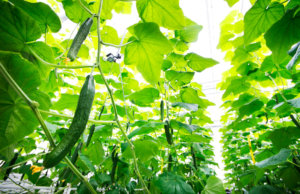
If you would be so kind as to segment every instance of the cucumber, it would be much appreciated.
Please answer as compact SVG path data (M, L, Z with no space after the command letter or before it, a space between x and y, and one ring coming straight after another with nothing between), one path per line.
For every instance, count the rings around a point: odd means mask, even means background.
M12 159L9 163L9 166L14 165L16 162L20 153L22 150L22 148L19 152L15 153L13 158ZM9 176L13 168L8 168L5 173L3 181L4 180L5 182Z
M71 162L74 164L75 164L78 157L78 153L80 149L81 151L82 144L83 143L79 142L75 149L71 158ZM71 170L67 167L63 172L60 177L62 178L60 179L67 179L69 176L71 172Z
M90 31L91 27L93 23L93 18L91 17L92 18L87 18L82 24L79 29L74 39L68 52L67 57L71 60L69 61L74 61L76 58L80 48L82 44L88 35Z
M85 128L88 121L94 99L95 91L94 79L93 75L88 75L82 88L80 94L77 106L73 120L68 131L64 136L59 144L49 153L45 156L43 164L44 168L50 168L56 165L70 152L72 148L76 143L82 134Z
M166 137L167 141L169 145L172 145L173 140L172 139L172 134L170 132L170 126L168 121L166 119L166 122L164 126Z
M86 143L86 147L88 147L92 138L93 134L95 130L95 124L93 124L90 128L90 130L88 138Z
M164 102L165 101L161 100L160 105L160 111L161 121L163 121L164 117Z

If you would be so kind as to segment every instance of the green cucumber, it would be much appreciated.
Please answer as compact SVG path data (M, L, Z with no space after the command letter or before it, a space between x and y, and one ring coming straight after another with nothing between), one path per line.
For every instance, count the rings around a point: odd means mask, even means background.
M170 126L168 121L166 120L164 127L167 141L169 145L172 145L173 142L172 135L170 132Z
M93 134L95 130L95 124L93 124L90 128L90 130L88 138L86 143L86 147L88 147L92 138Z
M161 100L160 105L160 111L161 121L163 121L164 117L164 102L165 101Z
M77 106L73 120L68 131L64 136L59 144L49 153L45 156L43 164L44 168L50 168L56 165L70 152L72 148L76 143L84 131L85 128L88 121L94 99L95 91L94 79L93 75L88 75L82 88L80 94Z
M76 58L80 48L84 41L88 35L90 31L91 27L93 23L93 18L91 17L92 18L87 18L82 24L79 29L76 35L68 52L67 57L72 61L74 61Z

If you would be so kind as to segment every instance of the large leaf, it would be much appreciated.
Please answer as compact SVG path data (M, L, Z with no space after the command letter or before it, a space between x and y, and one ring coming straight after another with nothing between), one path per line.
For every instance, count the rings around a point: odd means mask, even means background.
M133 142L134 146L134 151L135 149L136 156L141 162L145 162L149 160L158 154L158 145L155 141L149 140L138 140ZM127 146L127 147L122 155L126 158L132 158L132 152L129 146Z
M63 7L67 17L72 21L76 23L81 23L90 16L89 13L84 10L79 3L79 1L75 0L64 0L62 1ZM86 1L82 1L82 3L86 6L88 5L84 2Z
M0 50L14 51L18 52L23 50L27 42L34 41L41 37L41 31L39 25L36 21L19 9L10 4L11 3L1 1L0 4Z
M202 194L217 194L215 193L221 194L225 194L225 189L224 189L222 181L218 178L214 176L210 176L208 179L204 189L201 193Z
M157 129L161 129L164 124L165 123L159 122L151 122L147 123L138 128L131 132L128 136L128 138L131 138L137 135L141 135L148 134L157 130Z
M133 93L129 96L130 101L135 104L139 106L149 106L149 104L153 103L155 100L159 98L159 91L157 89L153 88L145 88L141 90Z
M205 99L201 99L198 94L196 89L190 88L184 88L184 89L180 91L181 100L186 103L197 104L199 105L199 108L203 108L204 109L209 106L214 104L209 101Z
M268 137L272 141L272 145L276 148L279 149L283 148L287 148L299 138L300 138L300 132L299 128L295 127L282 127L284 128L277 129L272 131Z
M183 29L179 30L176 30L175 33L176 37L179 37L182 41L187 42L196 42L198 39L198 35L200 31L201 31L203 27L200 25L199 25L191 20L187 18L186 19L186 25Z
M195 193L190 185L186 183L182 176L181 176L168 172L161 174L157 180L155 182L155 186L157 186L163 194L193 194Z
M125 57L124 62L128 65L136 65L138 70L149 83L156 84L160 77L161 67L163 60L164 55L172 50L171 45L165 36L161 33L157 24L153 23L141 23L134 26L134 31L135 37L131 37L128 41L134 41L134 42L126 46L125 51Z
M280 150L280 152L275 155L273 155L273 156L262 161L255 164L258 167L263 168L267 168L271 167L275 165L278 165L282 163L286 162L286 161L290 155L292 151L290 149L286 149L284 148Z
M171 120L170 123L171 128L179 130L183 130L181 129L188 131L186 132L191 133L196 130L199 129L199 126L193 125L189 125L175 120Z
M185 56L185 60L188 61L188 66L195 71L200 72L204 70L217 64L218 64L218 62L210 58L206 58L199 55L195 53L190 53Z
M198 104L187 103L181 102L174 102L176 103L172 103L172 107L177 107L177 106L187 109L187 110L196 111L198 110Z
M261 185L259 186L254 187L250 190L249 194L280 194L283 192L274 187L269 185Z
M242 117L245 115L249 115L248 116L254 113L255 112L260 110L264 105L264 103L258 99L255 99L251 101L251 102L244 105L239 108L239 116Z
M105 152L102 145L99 141L95 141L90 144L89 147L84 149L83 152L90 160L94 165L98 165L103 161L105 154Z
M269 29L265 35L266 43L268 47L272 50L273 54L273 58L275 63L280 64L288 55L288 51L292 45L299 41L300 39L300 34L298 33L300 30L300 12L297 12L297 8L292 10L288 10L282 18L278 21Z
M263 33L267 31L271 26L283 16L284 12L284 7L283 5L276 2L271 4L271 0L258 0L253 6L245 15L245 20L244 18L245 26L245 34L244 36L245 44L249 44Z
M0 119L1 117L0 126L0 150L14 143L33 132L38 125L39 124L35 116L30 108L25 102L14 90L6 81L1 74L0 79ZM40 78L36 68L29 62L25 60L19 55L14 53L4 52L0 52L0 61L4 66L8 72L13 78L16 82L31 99L39 102L40 106L39 108L46 110L49 108L50 100L47 95L37 90L37 88L40 84Z
M165 72L166 79L170 81L175 83L180 86L185 85L189 83L190 83L193 78L195 73L193 72L185 72L170 70Z
M137 3L137 8L140 18L147 22L154 22L158 24L158 25L172 30L181 29L185 26L185 18L181 9L179 6L179 0L163 0L165 1L157 0L138 0Z
M46 4L40 2L34 3L30 3L23 0L10 0L14 5L21 9L34 19L34 20L38 22L41 30L44 34L49 26L52 32L57 32L59 31L61 27L61 23L59 18L53 10Z
M63 93L65 94L61 94L61 96L59 100L53 104L52 108L59 111L66 109L68 109L74 111L75 111L79 96L78 95Z

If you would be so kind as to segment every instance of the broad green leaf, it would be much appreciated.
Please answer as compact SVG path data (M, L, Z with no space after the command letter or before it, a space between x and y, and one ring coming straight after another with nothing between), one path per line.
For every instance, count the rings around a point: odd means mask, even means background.
M203 108L204 109L209 106L214 104L209 101L205 99L201 99L198 94L196 89L190 88L184 88L184 89L180 91L181 100L186 103L197 104L199 105L199 108Z
M198 35L200 31L201 31L203 27L200 25L199 25L191 20L185 17L186 25L183 29L175 31L175 36L180 38L182 41L190 43L191 42L196 42L198 39Z
M238 100L233 101L232 105L230 105L234 108L236 108L240 107L245 104L250 102L250 101L254 99L254 96L250 94L246 93L242 94L241 94L238 99Z
M188 183L186 183L183 177L172 173L170 172L166 172L162 174L161 174L157 180L155 182L155 186L157 186L163 194L193 194L195 193L192 188Z
M114 125L99 125L101 126L96 126L95 129L94 136L93 134L93 139L95 139L99 137L110 137L112 136L113 126Z
M158 145L155 141L151 140L137 140L133 142L134 146L134 148L137 158L142 161L140 162L145 162L149 160L158 154ZM132 158L132 152L129 146L127 146L127 147L122 155L126 158Z
M148 134L162 128L162 126L165 124L161 122L149 122L134 130L128 135L129 140L130 139L135 136L138 135L143 135Z
M114 6L117 1L118 3L118 0L103 0L103 3L101 13L101 20L102 18L105 19L112 19L112 13L111 13ZM87 0L87 2L94 2L91 6L90 5L92 11L95 13L97 13L99 8L99 5L100 1L99 0L95 2L96 1L92 0Z
M188 43L185 42L181 40L175 39L177 38L174 38L170 39L170 41L172 44L175 50L175 52L183 53L187 51L189 48Z
M286 162L286 161L289 157L292 151L290 149L286 149L284 148L280 150L280 152L275 155L273 155L273 156L262 161L255 164L257 167L262 168L267 168L271 167L275 165L278 165L282 163Z
M166 0L162 1L158 0L138 0L136 4L139 15L141 19L147 22L154 22L158 24L160 26L167 28L171 30L182 29L185 25L185 18L181 9L179 6L179 0Z
M231 7L238 2L240 1L238 0L225 0L228 4L230 7Z
M211 138L207 137L209 136L200 135L195 133L191 135L180 135L180 138L181 142L197 143L209 143Z
M167 60L171 62L174 67L179 68L186 68L187 61L185 60L185 56L180 54L177 54L173 52L167 56Z
M118 45L120 44L120 39L119 39L117 31L113 27L105 25L100 32L101 32L101 40L106 43L110 43Z
M75 23L81 23L89 17L90 17L89 13L87 12L80 6L79 1L75 0L64 0L62 1L63 7L67 17L72 21ZM80 1L86 6L87 6L87 3L84 1Z
M187 109L187 110L196 111L198 110L198 104L187 103L181 102L174 102L176 103L172 103L172 107L177 107L177 106Z
M217 64L218 64L218 62L210 58L206 58L198 55L199 54L193 53L189 53L184 57L187 62L188 62L188 66L195 71L200 72L204 70Z
M95 141L90 144L88 148L84 148L83 151L83 152L90 160L94 165L98 165L104 160L105 152L102 145L99 141Z
M1 74L0 79L0 115L1 119L0 124L0 133L2 134L0 137L0 150L14 143L23 138L27 135L31 134L38 125L38 121L29 106L25 102L14 90L6 81ZM50 104L50 100L47 95L37 90L37 88L40 84L40 79L39 74L36 68L28 61L22 58L19 54L6 52L0 52L0 61L12 77L16 82L31 99L36 101L40 104L39 108L44 110L48 109Z
M51 48L46 44L43 42L38 41L31 43L27 44L28 46L29 52L37 59L35 60L31 60L35 63L34 64L38 66L38 69L41 75L41 78L47 78L49 74L51 69L48 65L47 62L52 63L54 64L55 62L54 56Z
M184 130L189 133L191 133L196 130L200 128L199 126L193 125L189 125L175 120L171 120L170 123L171 128L179 130Z
M282 169L279 174L280 179L281 178L288 188L295 188L295 190L298 186L298 182L300 182L300 172L294 167L288 167L283 169Z
M87 156L84 154L80 152L77 154L79 154L78 161L78 166L83 166L83 167L88 169L88 171L92 172L96 172L95 168L88 156Z
M19 52L23 50L27 42L34 41L41 37L41 31L38 23L33 19L22 11L10 4L11 3L1 1L0 4L0 50L12 51Z
M153 23L139 23L133 27L135 36L130 38L129 41L135 41L126 46L125 51L125 57L124 62L128 65L136 65L138 70L143 76L145 80L152 84L156 84L160 77L161 68L163 61L164 54L168 53L172 50L171 45L165 36L161 33L157 24Z
M130 101L135 104L139 106L148 106L152 103L157 99L159 98L159 91L157 89L153 88L145 88L141 90L133 93L129 96Z
M173 82L178 85L181 86L185 85L191 82L193 78L195 73L193 72L186 72L170 70L165 72L166 79L172 82Z
M256 186L251 189L249 193L250 194L268 194L266 193L275 194L281 194L282 192L276 188L272 186L268 185L258 185L260 186Z
M68 109L74 111L75 111L79 96L79 95L63 93L58 101L53 104L52 108L59 111L66 109Z
M204 189L201 193L202 194L217 194L215 193L221 194L225 194L225 189L224 189L222 181L218 178L214 176L210 176L208 179Z
M257 42L252 44L245 46L243 45L238 47L234 52L234 55L232 59L232 63L235 65L236 65L249 61L253 58L253 55L250 53L257 50L262 47L260 42Z
M250 83L246 82L246 80L242 78L236 78L232 80L230 84L226 89L226 90L223 95L222 97L223 99L230 95L231 93L235 95L236 95L242 92L247 91L250 87L251 86Z
M271 139L272 143L273 146L278 149L284 148L288 148L292 143L296 142L297 139L300 138L300 132L299 128L295 127L285 127L278 129L274 130L269 134L268 138Z
M257 38L263 33L267 31L270 27L284 15L284 7L283 5L276 2L271 4L271 0L258 0L252 7L245 15L245 34L244 36L245 44L249 44L250 43Z
M248 116L254 113L255 112L260 110L264 105L264 103L258 99L255 99L251 101L251 102L244 105L239 108L239 117L243 117L244 115L248 115Z
M300 30L300 12L299 12L295 9L291 10L288 10L282 18L278 21L269 29L265 35L266 43L268 47L272 50L274 62L278 64L280 64L288 55L288 51L292 45L299 41L300 39L300 34L298 33Z
M34 19L35 21L39 23L40 28L43 33L47 32L47 28L49 27L52 32L57 32L59 31L61 27L61 23L59 18L53 10L46 4L40 2L34 3L30 3L23 0L10 0L14 5L21 9Z

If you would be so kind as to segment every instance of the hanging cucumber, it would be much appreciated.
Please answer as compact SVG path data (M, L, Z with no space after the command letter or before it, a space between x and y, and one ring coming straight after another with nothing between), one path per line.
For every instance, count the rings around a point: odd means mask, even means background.
M74 39L67 55L68 58L72 61L74 61L76 58L80 48L82 44L88 35L90 31L91 27L93 23L93 17L89 18L87 18L82 24L79 29Z
M78 157L78 153L80 149L81 151L82 143L83 142L79 142L75 149L71 158L71 162L74 164L75 164ZM70 168L67 167L60 176L62 180L64 180L68 178L71 172Z
M9 161L9 166L14 165L16 162L20 153L22 150L21 148L19 151L20 152L15 153L14 156L10 162ZM3 181L4 180L5 182L9 176L12 170L12 168L8 168L5 173Z
M164 102L165 101L161 100L160 105L160 111L161 121L163 121L164 117Z
M89 135L86 143L86 147L90 146L89 145L95 130L95 125L93 124L90 129ZM101 118L101 116L103 112L105 107L104 104L103 104L100 111L98 118L99 121Z
M86 147L88 147L92 138L93 134L95 130L95 124L93 124L90 128L90 130L88 138L86 143Z
M166 119L166 122L164 126L166 137L167 141L169 145L172 145L173 140L172 139L172 135L170 131L170 126L168 121Z
M85 128L88 121L94 99L95 91L94 79L93 75L88 75L82 88L80 94L77 106L73 120L68 131L64 136L59 144L49 153L45 157L43 164L45 168L50 168L56 165L69 153L72 148L76 143L82 134Z

